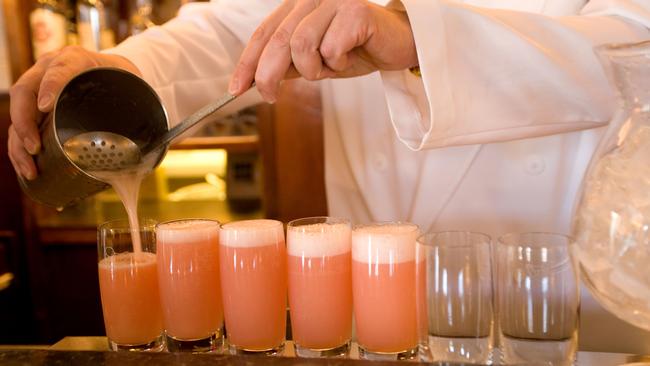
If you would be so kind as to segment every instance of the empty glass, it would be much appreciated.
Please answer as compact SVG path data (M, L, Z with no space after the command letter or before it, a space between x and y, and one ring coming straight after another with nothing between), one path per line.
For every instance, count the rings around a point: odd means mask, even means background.
M418 239L418 243L424 248L426 263L429 345L434 360L488 364L492 363L492 349L493 299L490 236L480 233L457 231L459 232L442 232L425 234Z
M575 361L577 345L579 313L579 298L578 276L569 254L570 239L564 235L548 233L514 233L502 236L496 245L497 263L497 290L500 339L503 362L510 363L544 362L554 365L570 365Z

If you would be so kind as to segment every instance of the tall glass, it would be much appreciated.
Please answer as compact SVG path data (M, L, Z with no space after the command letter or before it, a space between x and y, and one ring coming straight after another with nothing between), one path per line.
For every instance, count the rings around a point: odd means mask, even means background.
M149 220L141 220L139 228L142 246L142 252L134 252L131 236L131 229L127 220L117 220L104 223L98 227L98 258L99 284L105 327L110 349L117 351L160 351L164 349L163 332L163 323L159 295L158 278L156 270L156 246L154 234L155 221Z
M349 220L326 217L313 217L291 221L288 225L287 234L289 298L292 332L296 353L299 357L320 357L343 356L348 354L352 330L351 242L351 225Z
M553 365L571 365L575 361L577 346L580 297L576 269L569 256L569 238L563 235L547 233L515 233L502 236L497 242L497 294L499 310L499 325L501 352L504 363L546 362Z
M284 347L286 327L287 278L286 255L283 224L279 221L262 219L238 221L222 225L220 244L220 270L222 282L222 292L225 320L231 354L259 354L272 355L280 353Z
M490 236L480 233L458 231L431 233L421 236L418 240L425 250L427 273L427 289L429 324L429 344L435 360L454 362L465 362L483 364L492 364L492 349L493 299Z
M202 352L221 351L223 344L223 313L219 269L219 222L205 219L187 219L162 223L156 226L158 269L159 280L167 347L172 352L181 351Z
M352 234L352 277L355 320L360 357L367 359L413 359L417 357L420 338L418 295L417 291L416 240L419 235L418 226L408 223L392 222L390 223L377 223L355 227Z

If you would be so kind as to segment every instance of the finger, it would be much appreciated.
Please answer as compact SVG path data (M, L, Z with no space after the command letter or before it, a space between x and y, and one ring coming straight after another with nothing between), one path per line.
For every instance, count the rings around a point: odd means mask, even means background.
M80 72L92 67L98 66L96 59L88 52L80 47L66 47L63 51L58 54L49 64L47 69L41 80L38 95L38 107L43 112L50 112L53 108L55 99L67 82Z
M252 36L241 55L232 75L229 85L228 92L234 95L239 95L248 89L253 82L259 58L263 51L265 46L279 25L291 10L294 2L285 1L266 18L255 31Z
M14 85L10 88L10 116L16 135L13 143L21 143L30 154L37 154L40 149L40 137L37 127L39 122L42 118L42 114L37 107L37 97L39 92L40 84L46 69L51 59L50 54L41 58L34 66L24 73Z
M373 31L369 26L368 15L369 7L362 5L356 5L350 9L339 10L326 31L321 42L319 50L322 57L325 63L328 67L336 72L343 72L352 66L356 58L354 52L355 48L363 45L373 35Z
M322 39L336 13L336 2L328 1L322 3L312 12L305 17L297 26L290 40L292 62L300 74L305 78L309 80L319 80L323 71L323 62L319 50Z
M13 125L10 125L8 133L8 154L15 171L23 177L29 180L35 179L37 174L37 170L32 157L28 153L17 135Z
M281 23L269 40L260 57L255 75L256 86L263 98L269 102L275 101L280 82L289 69L292 62L291 55L290 41L293 33L302 19L315 9L314 1L299 1L294 8Z

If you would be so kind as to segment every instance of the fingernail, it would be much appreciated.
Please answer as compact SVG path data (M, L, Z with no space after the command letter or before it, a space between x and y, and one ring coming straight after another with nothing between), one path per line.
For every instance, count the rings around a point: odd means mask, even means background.
M32 139L28 137L23 140L25 148L30 155L37 155L40 149L40 144L39 144Z
M42 110L46 109L52 101L53 101L54 97L52 93L46 93L39 98L38 103L38 107L41 111Z
M232 78L229 85L228 90L229 93L234 95L235 94L239 91L239 78L235 76L235 77Z
M23 165L21 165L21 174L25 179L30 180L34 180L36 177L34 173Z

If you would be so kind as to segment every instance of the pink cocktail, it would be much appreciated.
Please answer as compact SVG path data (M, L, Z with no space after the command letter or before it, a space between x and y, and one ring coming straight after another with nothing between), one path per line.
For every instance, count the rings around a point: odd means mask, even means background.
M112 350L124 350L161 351L164 346L162 338L163 329L162 312L160 305L155 245L153 237L153 223L141 231L143 252L134 253L128 223L124 221L113 221L99 226L99 259L98 268L100 292L106 333Z
M189 219L161 223L156 228L158 266L161 300L168 350L173 351L187 351L198 352L219 350L223 343L223 311L221 293L219 267L219 234L220 224L216 221L201 219Z
M352 270L354 307L357 335L361 357L372 359L408 359L416 357L422 328L420 323L422 314L418 315L418 311L422 312L421 305L418 306L417 280L416 241L419 231L416 225L407 223L383 223L356 227L352 232Z
M351 229L349 221L345 220L325 217L317 217L296 220L289 223L287 233L289 296L292 332L297 355L307 357L340 356L348 353L352 329L351 247Z
M286 327L287 272L286 265L286 254L283 224L274 220L245 220L222 225L220 241L220 255L223 305L229 345L232 353L252 353L275 354L282 350L284 346Z

